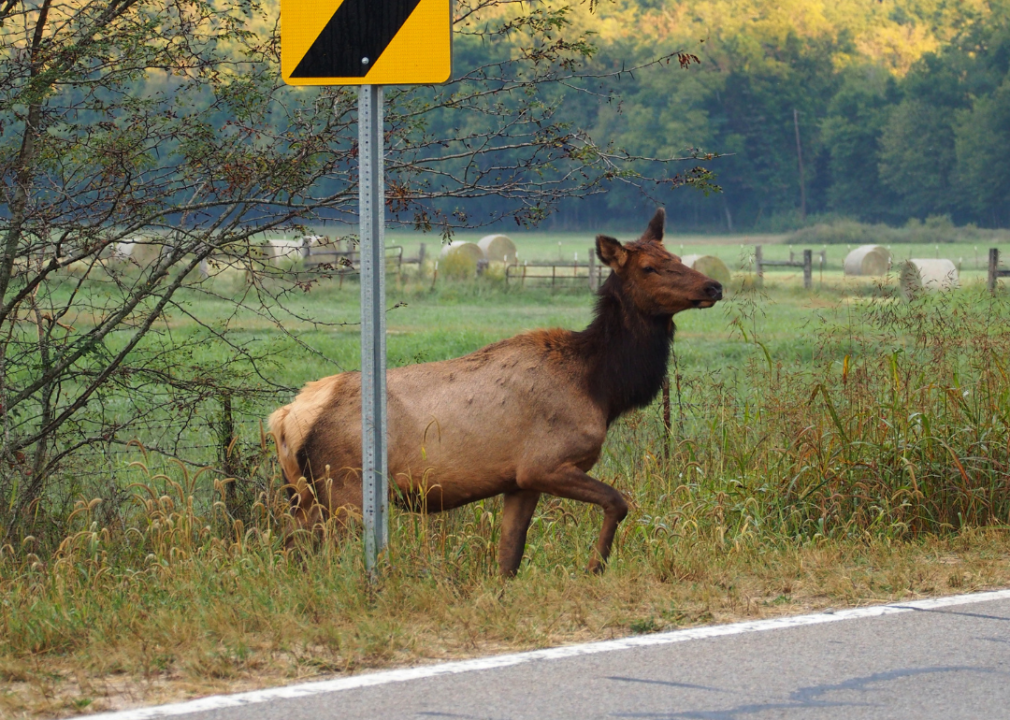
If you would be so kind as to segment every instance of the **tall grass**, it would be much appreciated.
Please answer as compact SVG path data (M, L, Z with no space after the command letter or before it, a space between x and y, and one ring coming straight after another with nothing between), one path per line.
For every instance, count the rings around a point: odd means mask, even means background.
M184 680L203 690L252 676L263 682L397 662L651 630L728 617L781 612L799 602L825 604L1006 582L1010 576L997 556L1008 551L1002 533L1010 517L1010 304L975 288L902 302L883 289L848 305L842 320L794 330L819 336L812 361L776 357L762 336L760 314L768 298L750 290L737 294L732 328L751 350L735 367L672 366L672 427L665 429L659 404L626 417L612 428L595 475L626 493L633 510L621 527L610 569L603 579L583 574L602 516L589 506L545 497L534 518L519 580L506 584L494 575L501 503L493 498L438 516L393 511L390 546L377 586L365 581L357 532L328 525L324 541L286 550L281 539L285 508L280 476L267 445L252 471L257 479L240 508L228 503L225 480L183 468L153 473L138 448L122 498L80 499L60 538L27 537L0 550L0 679L34 689L0 699L0 711L74 712L104 694L88 679L119 674L151 681ZM45 689L44 677L61 676L64 689Z
M924 295L907 304L884 292L857 306L858 321L825 329L813 365L788 365L763 352L753 355L743 374L747 384L729 385L713 377L686 378L683 395L688 407L665 477L690 469L677 493L693 500L717 501L718 532L735 535L747 531L794 538L888 536L945 532L971 526L1006 524L1010 518L1010 379L1010 331L1007 302L973 289L940 296Z

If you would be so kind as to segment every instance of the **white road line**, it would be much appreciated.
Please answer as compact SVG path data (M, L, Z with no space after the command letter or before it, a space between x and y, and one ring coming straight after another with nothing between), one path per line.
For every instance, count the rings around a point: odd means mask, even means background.
M535 661L546 661L644 647L665 645L688 641L889 615L985 602L1010 598L1010 589L952 596L796 616L703 627L597 642L403 669L371 673L325 681L318 681L250 692L206 697L196 700L145 708L85 716L90 720L146 720L302 697L426 678L507 667Z

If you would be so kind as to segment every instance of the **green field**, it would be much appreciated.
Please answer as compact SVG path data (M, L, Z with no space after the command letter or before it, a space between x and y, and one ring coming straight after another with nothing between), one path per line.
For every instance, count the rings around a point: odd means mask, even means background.
M856 245L834 244L799 245L790 243L788 234L745 234L723 235L685 234L667 234L665 243L670 251L682 256L693 254L714 255L724 261L732 271L750 270L754 245L762 245L767 260L786 260L792 250L800 260L804 249L813 249L815 270L820 270L819 252L826 252L825 273L841 271L844 257ZM517 246L520 261L574 261L585 262L597 233L608 234L624 241L636 239L641 233L641 228L601 228L594 232L553 232L503 231ZM986 270L989 247L997 247L1004 259L1010 251L1010 242L975 242L886 244L896 263L909 258L947 258L960 267L961 271L970 274ZM419 244L424 243L429 254L438 250L444 242L438 234L390 229L386 235L386 246L402 246L407 257L417 257ZM484 235L498 233L465 231L453 234L452 242L478 242ZM314 228L316 233L333 237L353 233L350 229L335 229L331 225ZM787 272L780 268L771 272Z
M511 334L539 327L581 328L589 321L592 303L584 280L560 279L555 290L530 280L528 289L504 288L499 278L469 283L431 281L430 264L423 279L416 277L416 266L406 266L403 279L390 275L387 291L389 307L405 301L406 305L388 313L390 365L454 357ZM817 339L801 330L813 320L822 323L829 318L851 318L850 303L896 286L896 277L846 278L841 271L847 246L823 246L814 249L814 294L803 293L801 268L766 267L766 291L759 300L746 299L746 305L761 304L761 333L783 358L810 358ZM746 345L732 323L740 314L740 297L732 297L709 313L687 313L677 318L679 346L685 368L697 363L710 368L738 360ZM761 243L766 260L788 260L791 250L799 260L803 248L785 245L783 235L755 236L671 236L667 236L667 248L679 254L711 254L723 260L734 274L737 288L752 278L754 245ZM357 327L311 329L308 322L285 323L330 362L307 361L283 364L283 381L298 384L323 374L358 368ZM330 282L289 305L291 314L326 323L356 322L359 313L357 285L350 279L344 287ZM586 233L511 233L523 260L547 262L554 260L585 262L594 239ZM988 248L959 244L934 245L902 244L890 246L896 263L907 258L949 257L961 268L961 285L968 290L985 281ZM420 241L432 248L439 243L437 236L390 231L386 245L403 245L407 257L416 256ZM227 316L229 302L195 295L192 301L211 316ZM241 318L233 328L269 342L270 331L257 335L255 319L243 324ZM477 241L482 234L458 233L453 241ZM226 288L225 297L238 288L240 281L225 277ZM819 252L824 248L827 264L820 265ZM1006 258L1010 244L998 248ZM634 233L614 233L628 240Z
M172 436L190 466L131 446L97 459L111 470L99 479L80 468L74 515L62 519L58 538L30 538L0 551L0 716L58 715L123 706L123 690L147 701L367 668L775 614L1009 584L1010 510L1010 307L1006 288L993 299L970 267L960 290L907 302L896 295L892 279L847 279L830 267L808 292L795 272L770 271L761 290L737 273L725 300L712 309L678 315L670 428L664 428L660 402L615 422L594 475L624 492L633 509L620 530L610 568L602 579L584 574L601 515L585 505L545 498L534 519L520 578L504 585L495 575L499 501L487 500L438 517L393 512L390 551L376 588L363 579L359 540L333 528L321 546L286 552L280 543L281 483L270 444L261 442L260 421L306 381L359 366L358 287L354 278L328 279L288 295L269 318L253 307L235 313L233 300L248 288L240 273L225 274L186 291L165 325L196 367L228 360L235 345L262 357L261 374L236 401L239 452L246 462L239 507L226 508L220 474L198 468L215 462L213 397L189 416L167 414L128 438L154 448ZM566 287L506 287L500 275L455 282L418 275L416 267L388 277L388 354L392 366L455 357L506 336L540 327L583 328L591 318L593 300L583 280ZM703 246L731 260L740 243ZM85 285L92 295L113 292L98 276ZM788 246L768 243L767 258L788 256ZM529 240L529 247L549 256L550 242ZM940 246L969 258L972 247ZM231 346L214 339L208 328L225 333ZM83 328L89 320L83 312L72 323Z

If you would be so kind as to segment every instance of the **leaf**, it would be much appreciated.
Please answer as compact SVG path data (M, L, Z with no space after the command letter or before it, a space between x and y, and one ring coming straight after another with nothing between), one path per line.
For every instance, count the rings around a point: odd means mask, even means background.
M829 413L846 446L850 445L850 441L837 413L826 387L822 384L818 384L812 392L810 402L812 403L818 392L822 394Z
M773 369L773 364L772 359L768 350L766 346L760 341L755 339L754 344L758 345L762 350L765 356L769 371L770 373Z

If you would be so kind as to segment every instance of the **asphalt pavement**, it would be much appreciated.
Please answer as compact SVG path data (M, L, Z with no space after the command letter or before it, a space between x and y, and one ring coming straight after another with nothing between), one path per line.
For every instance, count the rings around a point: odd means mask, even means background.
M908 718L917 720L1010 718L1010 590L991 593L681 631L615 641L345 678L338 680L102 716L122 720L177 716L201 720L440 718L485 720L645 718L856 720Z

